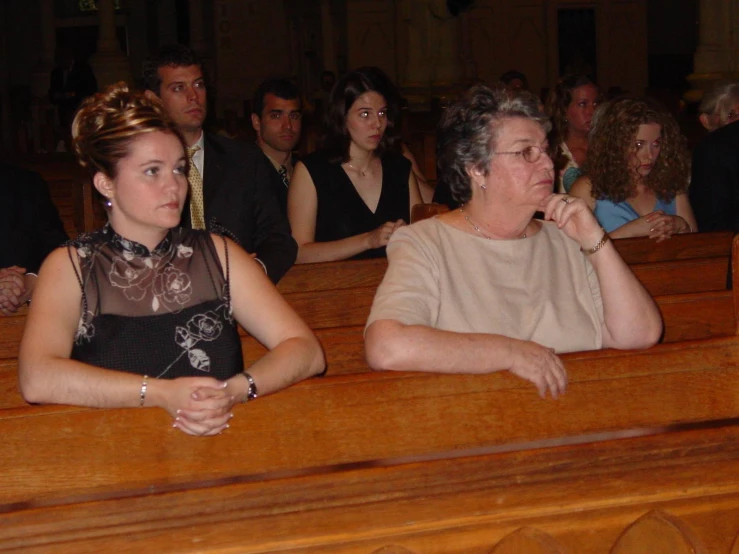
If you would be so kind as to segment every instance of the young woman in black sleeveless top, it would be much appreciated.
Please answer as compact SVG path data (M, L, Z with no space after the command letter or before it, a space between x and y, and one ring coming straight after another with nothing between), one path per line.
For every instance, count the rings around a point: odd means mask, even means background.
M75 118L73 132L75 150L82 165L90 169L96 190L105 197L109 222L102 230L86 235L51 253L41 269L20 350L19 377L23 396L32 403L58 403L97 407L159 406L174 417L174 426L191 435L215 435L228 428L234 403L270 393L323 370L323 355L315 336L276 291L259 264L231 240L206 231L178 228L180 216L188 191L187 160L182 139L158 103L120 83L88 100ZM244 372L237 322L271 351Z
M422 202L416 179L411 170L411 163L398 152L390 150L394 137L394 124L397 119L398 95L393 84L378 68L366 67L350 73L338 81L331 92L325 120L325 134L322 150L306 157L297 164L288 190L288 214L293 234L299 247L297 263L305 263L385 256L385 246L396 229L410 220L410 207Z

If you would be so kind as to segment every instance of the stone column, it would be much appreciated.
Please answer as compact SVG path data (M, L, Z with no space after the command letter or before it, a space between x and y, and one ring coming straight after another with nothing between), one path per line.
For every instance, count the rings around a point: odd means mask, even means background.
M735 41L734 37L739 33L739 0L700 0L699 9L699 43L694 59L694 73L687 77L693 88L685 94L685 99L692 102L698 102L706 89L710 89L713 84L721 80L739 78L739 41Z
M131 67L128 59L120 50L116 33L115 5L114 0L97 0L99 16L99 37L97 45L97 52L90 58L90 64L95 74L99 89L103 90L107 85L120 81L126 81L132 87L133 81Z

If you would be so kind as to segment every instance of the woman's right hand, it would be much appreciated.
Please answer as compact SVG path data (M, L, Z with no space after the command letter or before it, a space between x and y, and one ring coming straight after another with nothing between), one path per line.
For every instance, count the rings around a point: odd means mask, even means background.
M672 233L667 231L673 227L670 223L673 216L667 215L661 210L657 210L646 215L633 220L620 227L611 233L612 238L617 238L640 237L644 236L655 239L662 240L669 237Z
M509 369L510 372L533 383L537 388L541 397L545 398L547 390L551 394L552 398L556 398L565 392L568 380L567 373L561 359L555 354L554 350L543 346L531 341L516 340L512 348L513 363Z
M149 380L151 403L166 410L174 419L173 426L191 435L210 436L219 434L228 427L228 422L232 416L231 409L236 400L228 391L226 382L206 377L183 377L170 380Z
M373 249L382 247L387 245L393 233L399 228L407 224L404 221L400 219L394 222L389 221L378 227L374 230L368 233L367 238L368 249Z

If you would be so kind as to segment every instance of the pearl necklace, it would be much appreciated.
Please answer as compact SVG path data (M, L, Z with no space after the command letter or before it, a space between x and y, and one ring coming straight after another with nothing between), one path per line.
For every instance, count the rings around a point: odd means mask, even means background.
M474 228L474 230L487 240L494 240L489 236L484 233L471 219L468 215L464 213L463 207L460 207L460 212L463 216L466 221ZM523 239L527 238L527 234L525 232L517 238Z

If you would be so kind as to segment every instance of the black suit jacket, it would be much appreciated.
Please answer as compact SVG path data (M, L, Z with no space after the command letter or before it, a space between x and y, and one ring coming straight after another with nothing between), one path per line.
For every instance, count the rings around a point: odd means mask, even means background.
M710 231L729 230L739 233L739 122L734 122L709 134L694 150L693 154L691 183L689 189L689 197L700 231Z
M42 262L48 253L68 240L57 210L50 197L47 185L38 173L0 163L0 268L15 266L23 267L30 272L37 272Z
M275 168L270 159L263 153L264 157L269 167L273 170L270 175L271 188L278 202L278 206L285 217L287 217L287 200L288 190L283 181L279 173ZM291 161L294 167L298 160L298 159L294 154Z
M296 261L297 245L292 236L288 221L281 212L271 188L274 170L259 148L252 144L235 141L226 137L206 133L204 139L204 192L205 220L209 225L216 223L232 233L247 252L254 253L265 264L269 278L276 283ZM182 225L190 226L189 204L183 212Z

